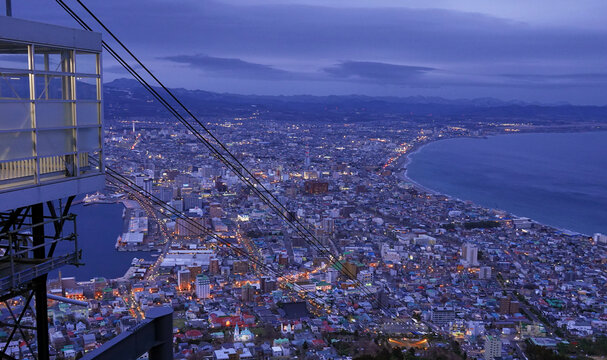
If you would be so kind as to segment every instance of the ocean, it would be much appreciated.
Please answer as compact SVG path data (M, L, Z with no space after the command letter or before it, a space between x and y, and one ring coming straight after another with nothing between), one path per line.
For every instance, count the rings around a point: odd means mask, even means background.
M116 240L123 228L123 222L122 215L124 207L120 202L112 204L96 204L84 206L82 203L71 207L71 212L77 215L76 217L78 237L78 245L82 252L82 261L83 265L78 267L70 265L61 268L62 277L75 276L78 281L85 281L97 277L115 278L123 276L128 269L134 257L140 258L151 259L151 252L122 252L115 249ZM67 249L65 245L57 248L58 255ZM57 272L50 273L48 278L57 278ZM71 224L67 224L66 233L72 230Z
M519 216L524 216L548 225L590 235L596 232L607 233L607 132L589 132L585 133L542 133L501 135L484 138L457 138L438 141L428 144L409 156L410 161L407 167L407 176L412 180L429 189L464 200L469 200L486 207L502 209Z

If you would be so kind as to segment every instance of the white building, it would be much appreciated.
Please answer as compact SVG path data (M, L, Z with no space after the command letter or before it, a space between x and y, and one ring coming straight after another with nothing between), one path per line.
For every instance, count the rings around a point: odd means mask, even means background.
M607 242L607 235L599 233L595 233L593 236L593 239L594 243L601 243L606 244Z
M202 275L197 275L196 280L196 294L199 299L208 299L210 296L210 281L208 277L209 276L204 275L200 274Z
M487 335L485 338L485 349L484 356L485 360L492 360L496 358L501 358L502 348L502 343L500 338L493 335Z
M492 270L491 267L487 266L482 266L484 267L480 267L478 275L479 277L479 279L491 279L492 274Z
M462 256L467 263L471 266L477 266L478 264L478 248L475 246L469 243L465 243L462 247Z

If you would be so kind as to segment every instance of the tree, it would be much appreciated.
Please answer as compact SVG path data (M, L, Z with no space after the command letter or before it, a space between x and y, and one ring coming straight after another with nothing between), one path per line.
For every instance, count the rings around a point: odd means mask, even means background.
M402 350L399 348L395 348L392 350L391 359L398 360L404 360L404 356Z
M405 356L405 360L412 360L416 359L415 350L414 348L409 348Z

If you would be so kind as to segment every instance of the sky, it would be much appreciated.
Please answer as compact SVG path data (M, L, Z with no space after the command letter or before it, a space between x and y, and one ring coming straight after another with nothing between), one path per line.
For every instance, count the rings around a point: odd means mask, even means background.
M173 87L245 94L293 95L298 94L328 95L335 94L356 94L384 96L439 96L447 98L468 98L491 97L532 102L607 105L607 0L595 0L290 0L81 0L167 84ZM52 0L13 0L13 16L73 27L78 25ZM104 59L104 81L129 76L107 53ZM74 0L65 1L93 26L93 22ZM106 42L113 44L105 34Z

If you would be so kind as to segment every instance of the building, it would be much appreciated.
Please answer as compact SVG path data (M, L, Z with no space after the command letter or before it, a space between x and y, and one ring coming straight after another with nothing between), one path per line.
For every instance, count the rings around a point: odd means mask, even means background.
M494 335L485 335L484 360L492 360L497 358L501 358L502 348L502 343L500 338Z
M234 261L233 266L233 273L236 274L246 274L249 270L249 265L247 261L241 260L237 260L239 261Z
M185 194L183 197L184 205L184 209L188 210L191 209L198 208L202 208L203 206L202 196L195 194Z
M200 299L206 299L210 298L210 281L208 277L208 276L201 274L196 277L196 296Z
M209 206L209 214L211 218L221 218L223 215L223 211L220 204L218 203L211 203Z
M431 321L438 325L449 323L455 321L455 312L453 307L434 307L431 312Z
M339 274L340 273L336 270L332 268L330 268L325 272L326 276L325 278L327 283L333 284L337 281Z
M234 342L248 342L254 339L254 334L247 328L246 328L241 332L237 323L234 330Z
M105 187L102 113L101 34L13 18L9 15L0 17L0 185L0 212L4 214L0 234L0 247L6 250L0 260L0 295L5 301L23 294L23 289L32 289L35 299L36 359L50 359L46 278L48 273L68 264L79 264L81 256L77 244L76 220L69 216L71 204L76 195L97 192ZM48 226L39 226L44 221Z
M271 292L277 289L277 284L276 279L273 279L267 276L264 276L260 278L260 289L262 293L266 293Z
M198 217L194 214L188 213L186 218L177 218L175 222L175 231L178 236L182 236L186 237L191 236L200 236L205 228L204 223L204 218Z
M216 258L211 258L209 261L209 273L213 275L216 275L220 273L220 269L219 260Z
M520 304L518 301L513 301L508 297L501 297L498 304L499 306L499 313L505 315L518 313L519 312Z
M328 186L329 186L328 182L324 181L312 180L308 180L310 181L305 181L304 186L304 191L309 194L324 194L328 192Z
M255 291L255 287L249 284L245 284L241 289L241 299L243 303L252 302L254 299Z
M468 265L473 266L477 266L478 264L478 248L475 246L469 243L465 243L462 247L462 256L465 261L466 261Z
M96 33L11 18L3 17L0 26L0 55L4 59L0 76L2 84L0 110L0 192L0 210L6 210L67 197L71 195L98 191L104 187L102 143L101 94L101 69L100 65L101 35Z
M599 233L595 233L593 236L593 239L594 243L598 243L607 244L607 235Z
M361 270L357 275L357 280L364 285L368 286L372 285L373 281L373 275L371 271L367 270Z
M479 279L491 279L492 274L492 270L491 267L487 266L483 266L482 268L481 266L478 273Z
M191 274L189 269L182 269L184 270L179 270L177 274L178 276L178 284L179 290L183 291L187 291L190 290L191 278Z
M343 265L342 272L346 278L351 279L353 279L357 277L358 273L358 267L355 263L351 262L344 262Z

